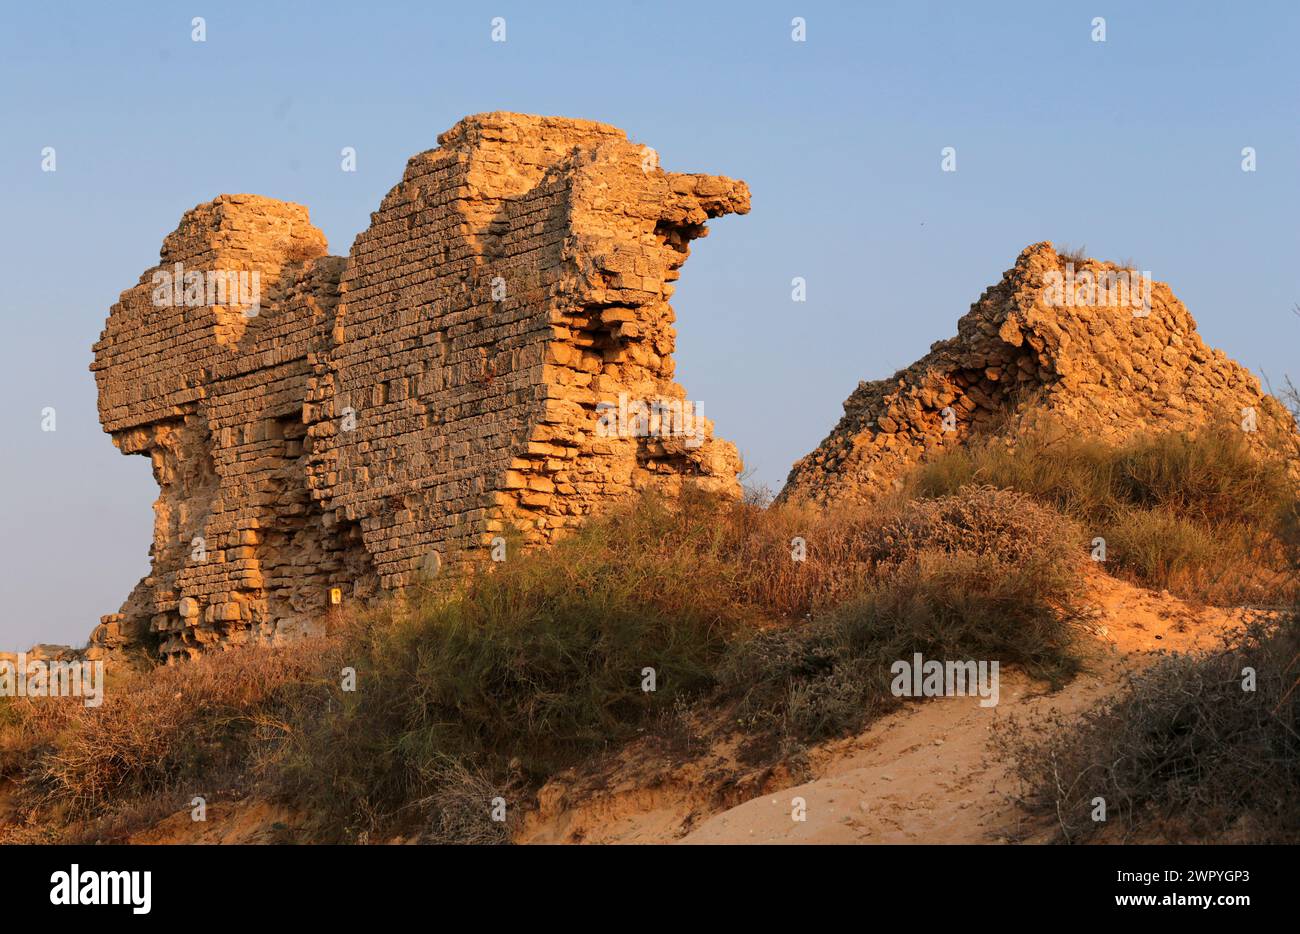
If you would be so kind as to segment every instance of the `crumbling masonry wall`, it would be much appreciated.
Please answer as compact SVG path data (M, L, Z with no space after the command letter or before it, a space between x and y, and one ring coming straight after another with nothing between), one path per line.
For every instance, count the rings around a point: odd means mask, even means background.
M249 195L224 195L187 213L163 245L160 262L113 306L93 360L102 423L121 451L150 455L159 485L151 572L91 639L105 647L154 639L162 656L191 655L208 647L284 638L317 626L336 587L346 601L363 600L480 558L496 536L512 529L525 544L543 544L615 500L650 486L672 493L684 482L738 494L739 457L703 418L683 425L655 420L612 434L603 414L621 400L685 404L685 391L673 381L672 283L708 218L749 211L747 186L727 178L664 172L654 153L611 126L576 120L496 113L468 117L439 138L439 148L414 156L344 260L330 255L302 206ZM158 278L180 270L186 274L257 273L262 289L255 311L240 290L169 304Z
M887 379L861 383L844 404L845 414L820 446L795 464L779 499L822 503L866 500L897 485L908 469L947 446L985 437L1001 437L1009 443L1027 431L1043 430L1081 434L1119 443L1139 434L1194 430L1210 425L1239 425L1260 455L1287 459L1294 474L1300 464L1300 439L1294 419L1248 370L1202 342L1191 315L1164 282L1149 282L1149 296L1088 290L1088 283L1135 283L1137 272L1110 263L1062 257L1046 242L1028 246L998 284L990 287L959 321L957 337L935 343L925 357Z

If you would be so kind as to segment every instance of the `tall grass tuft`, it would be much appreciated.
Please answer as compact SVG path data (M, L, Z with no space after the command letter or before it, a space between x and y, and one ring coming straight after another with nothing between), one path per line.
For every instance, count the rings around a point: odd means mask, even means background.
M1284 463L1255 455L1238 430L1209 429L1195 434L1167 433L1114 446L1086 437L1040 433L1020 438L1013 449L1000 440L954 449L921 466L911 479L911 491L922 496L946 495L969 483L983 483L1029 493L1080 521L1091 538L1104 538L1107 566L1147 586L1168 589L1183 596L1219 604L1257 603L1279 605L1294 597L1297 584L1287 557L1297 540L1298 493Z

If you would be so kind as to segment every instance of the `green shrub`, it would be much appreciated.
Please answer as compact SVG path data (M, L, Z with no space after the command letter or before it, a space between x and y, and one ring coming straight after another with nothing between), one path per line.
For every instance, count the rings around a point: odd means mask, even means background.
M535 784L560 768L629 737L680 696L701 694L714 686L715 669L729 642L765 610L753 602L759 568L741 559L756 536L740 534L759 509L691 494L678 504L647 496L633 507L591 523L553 547L511 559L489 569L451 594L419 592L363 615L341 634L333 658L358 672L359 691L314 701L334 703L338 713L295 734L280 773L290 795L314 801L324 825L357 832L379 824L415 796L437 804L436 764L452 761L504 784ZM642 690L646 668L654 668L655 691ZM328 772L318 768L322 757L331 760Z

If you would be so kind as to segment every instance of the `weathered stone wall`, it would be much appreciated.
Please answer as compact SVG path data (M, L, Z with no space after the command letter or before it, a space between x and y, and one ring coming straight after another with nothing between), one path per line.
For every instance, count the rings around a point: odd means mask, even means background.
M1009 440L1038 428L1080 433L1118 443L1140 434L1192 430L1214 424L1241 425L1254 418L1246 437L1262 453L1300 463L1300 440L1294 420L1249 371L1202 342L1190 313L1163 282L1151 282L1149 302L1132 300L1130 294L1087 295L1087 282L1132 282L1130 272L1115 264L1062 258L1048 242L1028 246L998 284L987 290L958 323L958 336L933 345L928 355L888 379L861 383L844 404L845 414L819 447L794 465L780 499L826 503L867 499L895 485L912 466L946 446L993 434Z
M333 587L348 601L366 599L479 557L495 536L514 528L526 544L543 543L615 499L651 485L670 491L686 481L736 494L740 458L701 421L688 436L652 423L649 431L610 435L601 416L621 399L682 402L685 390L673 382L672 282L708 218L749 209L748 189L729 178L663 172L651 150L632 144L615 128L586 121L488 113L465 119L439 138L440 148L415 156L345 260L325 255L325 241L300 206L253 196L223 196L188 213L163 245L161 261L115 304L94 354L102 423L121 450L150 455L159 487L151 571L117 614L105 618L93 641L108 646L155 637L163 656L193 654L208 646L277 639L319 622ZM185 272L243 271L261 276L260 307L250 316L245 302L160 303L157 273Z

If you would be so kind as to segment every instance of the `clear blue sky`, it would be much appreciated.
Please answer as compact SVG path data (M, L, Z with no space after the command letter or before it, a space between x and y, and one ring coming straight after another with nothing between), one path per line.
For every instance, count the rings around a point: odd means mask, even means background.
M466 113L508 110L606 120L658 150L665 169L726 174L749 181L753 213L719 220L686 265L677 295L679 380L747 459L755 481L779 488L792 462L825 436L858 380L885 377L955 331L955 321L1028 243L1050 238L1107 258L1131 258L1176 289L1210 342L1259 372L1296 374L1298 272L1300 5L1288 2L1220 3L761 3L198 3L7 3L0 15L0 252L4 265L0 383L3 426L0 651L40 641L81 643L102 614L115 611L146 567L155 489L147 459L120 455L99 427L89 360L109 306L157 259L160 242L187 209L222 192L252 192L304 203L342 255L412 156ZM791 277L808 279L808 303L790 302ZM491 17L507 18L507 42L490 42ZM358 149L358 172L338 168L343 146ZM940 172L942 147L957 148L957 173ZM1242 147L1256 147L1259 171L1241 172ZM190 19L206 17L207 43L192 43ZM40 431L42 407L57 408L57 432ZM1092 17L1107 18L1107 42L1091 42ZM790 41L792 17L807 19L807 42ZM39 170L44 146L57 149L57 172Z

